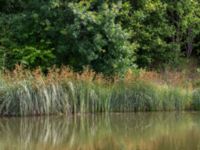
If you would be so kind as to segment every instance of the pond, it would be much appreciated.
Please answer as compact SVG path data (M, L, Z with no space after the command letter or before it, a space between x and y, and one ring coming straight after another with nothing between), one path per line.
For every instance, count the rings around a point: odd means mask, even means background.
M195 150L200 149L200 113L196 112L155 112L153 113L131 113L99 114L91 115L91 114L80 116L76 115L68 117L59 116L55 117L37 117L15 118L0 118L0 150Z

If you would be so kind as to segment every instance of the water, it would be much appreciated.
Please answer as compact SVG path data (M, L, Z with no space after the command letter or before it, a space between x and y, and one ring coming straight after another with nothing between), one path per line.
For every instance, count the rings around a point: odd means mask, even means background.
M200 149L200 113L189 113L185 112L177 113L168 112L166 113L138 113L112 114L108 115L102 114L67 117L37 117L33 118L29 117L25 118L0 118L0 150L113 150L186 150L196 150Z

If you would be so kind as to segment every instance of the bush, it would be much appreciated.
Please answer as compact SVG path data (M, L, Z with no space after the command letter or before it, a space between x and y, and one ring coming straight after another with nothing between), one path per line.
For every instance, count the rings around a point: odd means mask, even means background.
M25 47L20 49L18 48L13 49L11 54L13 57L12 56L13 65L18 64L20 64L31 69L38 67L41 67L42 69L46 69L52 65L54 61L55 57L51 50L42 50L34 48L34 47L27 46Z

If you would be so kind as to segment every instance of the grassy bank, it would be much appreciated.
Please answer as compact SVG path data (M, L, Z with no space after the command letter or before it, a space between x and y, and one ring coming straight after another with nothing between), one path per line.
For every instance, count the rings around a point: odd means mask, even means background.
M16 116L37 115L66 114L76 113L101 112L126 112L149 111L171 111L194 110L200 110L200 90L197 88L192 88L189 86L177 86L171 85L157 77L152 78L152 73L134 74L128 73L123 80L117 77L113 80L105 79L101 75L97 75L91 71L86 71L80 74L71 72L70 70L66 68L50 70L47 75L43 75L40 70L28 71L18 67L12 72L8 72L1 74L0 81L0 115Z

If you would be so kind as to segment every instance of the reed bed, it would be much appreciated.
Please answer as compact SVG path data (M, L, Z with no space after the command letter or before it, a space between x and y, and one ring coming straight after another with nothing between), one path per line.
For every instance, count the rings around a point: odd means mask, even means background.
M162 80L157 80L152 79L152 73L151 73L148 81L148 73L144 73L138 75L128 72L124 79L117 77L110 79L106 78L101 75L91 71L92 70L87 70L81 73L75 73L64 67L60 69L53 68L45 75L38 69L31 71L23 69L21 66L17 66L15 70L11 72L7 71L1 74L0 79L0 116L12 116L45 115L64 114L69 115L75 113L81 113L114 112L127 112L150 111L171 111L194 110L200 110L200 90L189 87L173 86L168 84Z

